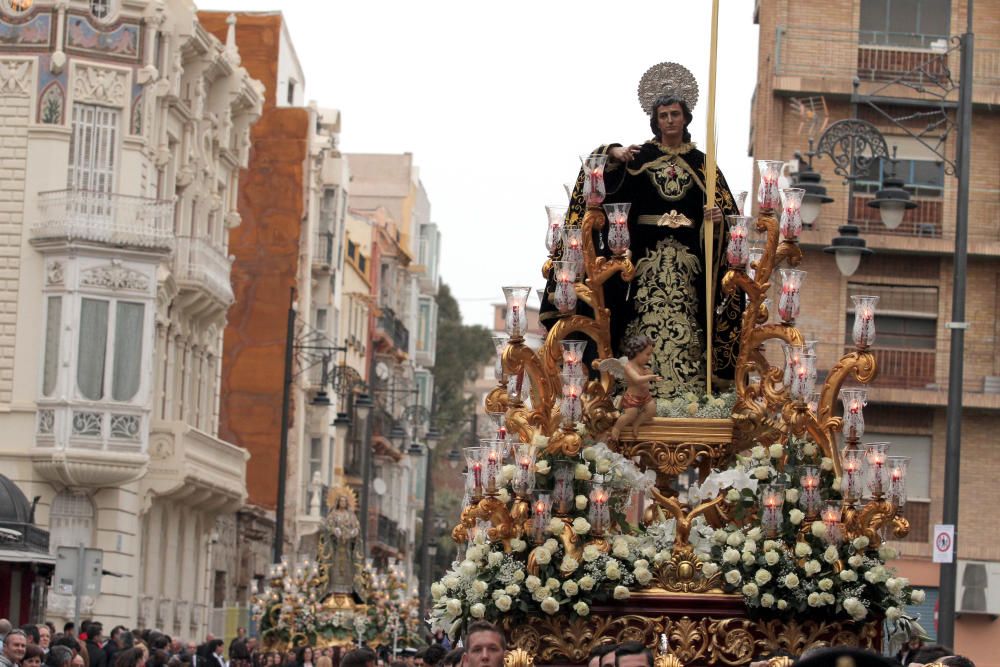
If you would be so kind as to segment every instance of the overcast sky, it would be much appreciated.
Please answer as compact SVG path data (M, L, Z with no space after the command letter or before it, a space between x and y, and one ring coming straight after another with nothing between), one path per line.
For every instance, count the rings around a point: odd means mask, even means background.
M502 302L501 286L519 284L541 287L540 267L544 259L545 204L565 202L563 184L575 179L579 156L604 142L639 143L652 135L636 97L637 82L648 67L662 61L678 61L693 71L702 90L691 131L697 144L704 148L711 6L709 0L631 0L611 3L586 0L509 0L503 3L366 0L204 0L198 8L252 11L282 10L306 76L305 99L342 110L341 149L347 152L412 152L431 202L431 215L442 231L441 277L458 297L465 322L491 325L491 303ZM752 20L752 0L721 0L717 107L719 164L735 192L750 185L752 163L747 157L750 105L755 80L758 30Z

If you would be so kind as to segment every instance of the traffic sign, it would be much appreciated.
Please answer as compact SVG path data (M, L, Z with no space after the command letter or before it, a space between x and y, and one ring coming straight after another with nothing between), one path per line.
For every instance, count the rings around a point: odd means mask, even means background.
M934 526L933 551L933 562L938 563L954 563L954 538L955 526L952 524L938 524Z

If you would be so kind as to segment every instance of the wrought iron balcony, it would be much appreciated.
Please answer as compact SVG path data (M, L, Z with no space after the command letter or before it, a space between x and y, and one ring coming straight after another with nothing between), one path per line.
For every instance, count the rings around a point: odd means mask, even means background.
M381 314L377 320L377 328L384 334L387 339L391 341L396 349L403 352L407 352L409 348L409 332L407 328L390 307L382 308Z
M54 240L81 241L120 246L164 250L173 246L173 224L174 202L102 192L79 190L61 190L38 193L40 220L31 230L33 240Z
M329 270L333 268L336 262L334 258L335 240L333 233L326 231L321 231L316 233L312 261L312 265L315 270Z
M231 275L232 259L223 254L217 245L204 238L183 236L177 238L175 252L175 276L177 280L195 283L227 305L233 302L234 298L231 283Z

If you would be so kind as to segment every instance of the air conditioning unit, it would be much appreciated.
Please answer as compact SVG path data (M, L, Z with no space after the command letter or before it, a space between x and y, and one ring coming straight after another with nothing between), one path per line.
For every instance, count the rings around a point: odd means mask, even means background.
M969 561L958 560L958 570L956 611L960 614L969 614L986 615L994 617L1000 616L1000 562Z

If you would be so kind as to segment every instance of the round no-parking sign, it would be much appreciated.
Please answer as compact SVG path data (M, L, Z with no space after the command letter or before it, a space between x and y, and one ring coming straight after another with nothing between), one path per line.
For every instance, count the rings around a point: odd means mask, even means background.
M933 562L938 563L952 563L954 551L954 525L950 524L939 524L934 527L933 550Z

